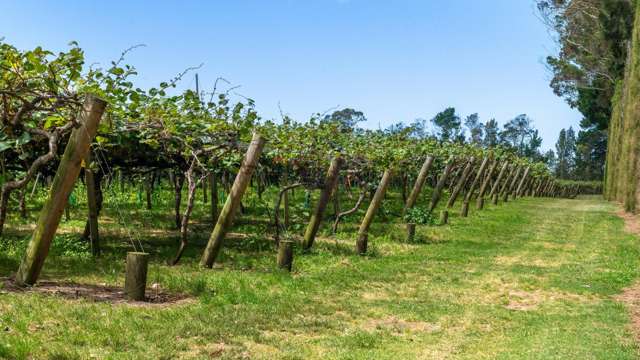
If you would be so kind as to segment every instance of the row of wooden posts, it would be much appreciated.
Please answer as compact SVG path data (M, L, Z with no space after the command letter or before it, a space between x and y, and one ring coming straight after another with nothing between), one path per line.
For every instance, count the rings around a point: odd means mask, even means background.
M16 283L23 285L32 285L36 283L68 200L81 169L83 160L89 162L89 149L95 135L106 104L102 99L87 95L78 119L79 127L73 130L51 186L48 197L40 214L34 232L16 275ZM461 215L467 216L470 203L477 187L477 208L482 210L486 195L496 204L501 196L504 202L511 196L559 196L561 189L553 179L528 176L531 168L502 163L495 181L490 183L500 163L486 156L482 161L463 199ZM231 227L266 141L260 134L254 133L243 162L221 210L217 216L217 221L199 263L204 267L211 268L221 249L226 234ZM303 251L311 250L321 224L325 210L337 185L341 168L344 162L341 156L336 156L331 161L320 196L306 228L302 242ZM129 298L136 300L144 299L148 253L132 252L127 257L125 292ZM356 244L356 253L365 254L367 250L369 228L384 198L392 177L392 170L387 168L383 175L358 230ZM447 223L449 210L453 207L458 197L466 187L475 167L476 158L468 159L441 215L441 223ZM427 156L420 170L412 190L406 201L404 212L414 207L435 160L434 156ZM433 212L439 203L446 184L453 171L455 159L449 158L438 180L429 205L429 212ZM279 266L290 270L293 256L293 244L289 239L279 242L277 260ZM92 248L97 249L97 214L94 197L89 194L89 225L91 236ZM88 187L93 183L93 174L87 166L86 179ZM415 225L408 225L408 236L415 235Z

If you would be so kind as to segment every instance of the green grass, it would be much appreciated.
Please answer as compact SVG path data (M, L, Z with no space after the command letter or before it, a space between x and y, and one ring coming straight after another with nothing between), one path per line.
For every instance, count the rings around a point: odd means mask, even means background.
M160 203L151 211L144 210L135 197L116 200L106 206L102 228L106 253L95 262L74 240L83 225L83 207L73 208L71 221L65 222L44 268L43 279L122 285L125 252L131 248L125 229L129 229L152 255L148 281L159 283L164 290L189 294L194 300L180 305L144 307L73 300L36 294L0 293L0 358L109 359L237 358L268 359L410 359L414 358L499 359L634 359L640 355L630 329L630 319L624 306L613 298L638 277L639 254L637 237L624 232L622 220L614 215L615 206L593 197L577 200L547 199L521 199L460 218L453 213L450 226L421 226L417 232L422 241L412 244L402 243L403 227L397 216L400 202L396 195L390 200L370 233L370 256L353 256L355 229L362 212L350 217L335 237L329 236L327 220L320 240L310 254L295 253L293 274L275 270L275 253L266 237L265 210L253 194L246 200L249 210L232 232L247 234L246 239L235 235L226 243L219 265L206 271L196 265L211 228L206 219L207 207L198 201L192 244L178 267L164 265L176 249L177 233L171 229L170 192L161 193L154 199ZM0 257L0 275L9 275L16 268L29 231L12 217ZM305 212L302 191L296 193L296 231L301 232ZM272 200L274 189L264 196ZM345 208L353 201L343 198Z

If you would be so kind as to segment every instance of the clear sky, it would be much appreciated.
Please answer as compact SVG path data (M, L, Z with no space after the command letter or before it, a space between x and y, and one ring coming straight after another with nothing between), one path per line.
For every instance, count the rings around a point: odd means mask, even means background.
M215 79L220 76L241 87L236 91L255 100L262 118L279 119L279 105L284 112L301 121L315 113L338 107L352 107L363 111L369 120L365 127L376 128L402 121L408 123L417 118L429 118L446 107L454 106L462 117L477 111L483 122L494 117L502 124L522 112L530 115L544 139L543 148L552 148L561 128L578 124L581 116L553 94L548 85L549 75L544 66L544 58L555 51L555 46L545 28L536 17L532 0L277 0L144 1L0 0L0 37L22 49L40 46L57 51L65 49L69 41L76 40L86 52L87 62L107 63L118 58L121 51L135 44L146 44L128 56L126 61L141 72L135 81L137 86L149 87L170 79L187 67L205 63L198 71L202 89L211 89ZM188 76L180 87L194 87L193 76Z

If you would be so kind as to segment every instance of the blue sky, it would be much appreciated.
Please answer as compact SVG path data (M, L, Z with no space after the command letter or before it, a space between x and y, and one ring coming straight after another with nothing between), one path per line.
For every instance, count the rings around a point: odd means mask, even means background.
M135 44L146 44L128 56L126 61L141 72L135 81L138 86L149 87L171 78L186 68L205 63L198 71L202 88L209 89L220 75L241 88L236 91L255 100L262 118L279 118L279 109L299 120L306 120L313 113L337 107L352 107L363 111L369 120L364 127L376 128L402 121L408 123L417 118L429 118L446 107L454 106L462 117L477 111L483 121L495 117L501 124L521 113L530 115L544 139L543 148L552 148L561 128L578 124L581 116L553 94L548 85L549 75L543 64L544 57L555 52L555 46L546 30L536 17L532 0L263 0L207 1L59 1L4 0L0 8L0 37L24 50L39 45L56 51L66 49L68 41L75 40L85 49L88 62L106 63L119 57L121 51ZM194 87L193 76L188 76L179 86Z

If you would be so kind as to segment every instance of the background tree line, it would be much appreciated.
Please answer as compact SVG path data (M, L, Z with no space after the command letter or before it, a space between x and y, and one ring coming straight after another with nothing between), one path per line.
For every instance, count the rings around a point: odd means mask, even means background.
M535 0L541 18L555 38L558 47L556 55L547 57L546 62L552 77L550 85L555 94L565 99L570 106L580 111L583 116L577 136L572 128L561 131L556 146L556 159L552 162L557 176L564 178L577 178L587 180L599 180L603 178L607 147L607 134L612 113L612 101L617 85L623 80L633 24L636 0Z

